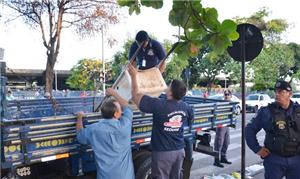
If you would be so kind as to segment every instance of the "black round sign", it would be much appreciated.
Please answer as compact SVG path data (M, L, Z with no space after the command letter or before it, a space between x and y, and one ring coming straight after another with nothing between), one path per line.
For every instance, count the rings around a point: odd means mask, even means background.
M263 37L260 30L255 26L251 24L245 23L243 24L239 24L237 27L237 32L238 32L240 36L238 40L234 41L232 46L227 48L227 50L229 54L234 60L239 61L243 61L243 58L245 58L245 61L250 61L257 57L261 51L263 47Z

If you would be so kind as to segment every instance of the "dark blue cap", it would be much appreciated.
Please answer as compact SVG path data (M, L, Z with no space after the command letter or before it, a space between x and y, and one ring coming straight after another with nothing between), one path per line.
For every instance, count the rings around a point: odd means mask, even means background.
M289 91L292 91L292 87L291 87L290 83L287 82L282 80L278 80L275 85L275 91L277 89Z
M141 30L141 31L138 32L136 36L136 41L141 43L142 42L143 42L149 39L149 37L146 31Z

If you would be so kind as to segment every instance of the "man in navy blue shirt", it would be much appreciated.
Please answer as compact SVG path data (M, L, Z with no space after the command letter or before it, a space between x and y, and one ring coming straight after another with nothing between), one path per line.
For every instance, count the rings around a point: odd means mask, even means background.
M275 103L270 104L266 107L261 108L249 124L247 124L245 133L246 141L250 149L257 154L264 160L265 176L266 179L282 179L284 176L288 179L300 179L300 106L296 103L294 103L290 100L292 95L292 88L289 83L282 81L278 81L275 86ZM256 135L262 128L266 133L263 147L259 144Z
M183 177L182 166L185 155L184 146L185 148L184 135L184 124L189 123L193 120L193 112L191 106L180 100L186 95L186 87L183 82L174 79L166 92L167 99L154 98L137 92L137 78L136 80L137 70L130 64L128 69L132 82L132 99L142 112L153 114L153 123L151 140L152 154L152 178L157 179L180 179Z
M143 70L158 66L158 67L162 73L163 72L165 68L165 63L164 61L162 62L166 55L165 51L161 44L157 41L153 39L151 39L145 31L139 31L136 36L135 41L131 46L130 48L129 55L129 61L141 44L143 46L138 54L136 58L136 63L132 63L139 68L141 70Z
M89 125L85 128L83 128L82 119L85 115L83 113L79 113L76 127L77 133L77 137L78 141L82 144L87 144L91 145L95 155L95 159L97 170L97 179L134 179L134 172L132 159L131 146L131 138L132 122L133 114L132 110L128 106L128 102L120 96L112 89L107 89L106 93L109 95L114 96L115 98L104 103L101 109L101 114L104 119L96 123Z

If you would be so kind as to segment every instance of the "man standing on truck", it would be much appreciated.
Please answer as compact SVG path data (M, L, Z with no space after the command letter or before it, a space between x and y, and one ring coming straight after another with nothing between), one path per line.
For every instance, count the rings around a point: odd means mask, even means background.
M107 95L111 95L115 98L104 103L101 109L101 114L104 119L96 123L89 125L85 128L83 128L82 120L84 116L83 112L78 113L76 129L77 131L77 137L78 141L82 144L90 144L94 152L95 156L95 160L97 168L97 179L134 179L134 173L131 149L131 135L133 112L128 106L128 102L116 93L113 89L109 88L106 92Z
M284 176L288 179L299 179L300 175L300 105L291 101L292 92L292 88L288 82L282 81L278 81L275 85L275 102L270 104L266 107L262 107L257 113L250 123L247 124L245 132L246 141L250 149L260 156L264 161L265 175L265 179L282 179ZM263 147L259 145L256 135L262 128L266 133Z
M152 153L152 178L157 179L180 179L183 177L182 168L183 161L185 157L185 153L184 149L185 145L184 138L184 124L193 120L193 111L190 106L181 100L185 95L187 89L183 82L177 80L173 80L166 92L167 99L154 98L137 92L137 78L136 80L137 70L130 64L128 69L132 82L132 100L142 112L153 114L153 121L151 141Z
M231 162L227 160L226 153L227 155L227 150L230 143L230 135L229 137L230 132L229 127L222 127L216 129L216 134L214 144L214 150L218 152L219 154L215 159L214 164L215 166L223 168L225 166L220 163L231 164ZM231 101L232 95L231 91L229 90L225 90L224 93L224 100L229 101Z
M148 34L144 31L142 30L137 33L135 40L132 44L130 48L129 55L129 60L130 60L138 48L139 48L142 44L143 46L137 55L135 63L133 63L135 67L136 66L141 70L145 70L154 67L158 65L158 67L162 73L165 69L165 61L161 61L165 58L166 54L164 49L160 43L160 42L150 38Z

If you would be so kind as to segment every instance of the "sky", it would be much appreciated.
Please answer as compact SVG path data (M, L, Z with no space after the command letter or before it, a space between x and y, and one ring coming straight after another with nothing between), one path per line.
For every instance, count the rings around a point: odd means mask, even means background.
M114 53L120 51L124 42L127 38L134 38L136 33L140 30L145 30L151 34L155 35L160 41L167 39L174 42L177 40L173 35L178 35L178 28L171 25L168 21L168 14L172 5L172 0L164 0L164 5L162 9L156 10L149 8L143 7L140 15L135 15L129 16L126 8L122 8L126 17L122 18L120 23L109 28L104 36L105 41L104 46L104 59L107 61L111 60ZM24 24L22 20L16 20L5 25L0 18L0 47L5 49L4 59L7 63L7 67L15 69L44 69L46 65L46 54L45 47L42 45L41 34L37 31ZM277 18L286 19L291 26L283 36L283 42L295 42L300 44L300 19L297 13L299 10L299 2L295 0L287 0L283 1L275 0L215 0L202 0L203 7L214 7L218 10L219 16L219 20L238 16L243 17L249 16L263 7L267 7L271 12L269 19ZM61 47L57 63L54 69L61 70L66 70L70 69L80 60L84 58L92 58L101 59L102 55L101 33L91 37L83 39L77 35L72 31L68 29L64 29L62 33ZM117 44L111 47L106 42L108 37L112 37L117 40Z

